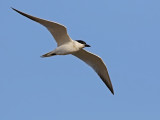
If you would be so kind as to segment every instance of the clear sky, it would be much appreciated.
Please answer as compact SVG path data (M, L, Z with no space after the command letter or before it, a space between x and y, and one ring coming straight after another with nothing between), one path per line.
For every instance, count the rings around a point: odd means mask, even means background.
M160 120L160 0L24 0L0 0L0 7L1 15L0 24L0 99L0 120L152 120ZM85 41L93 47L85 49L99 55L103 59L107 66L114 89L115 95L112 94L94 71L84 63L73 56L58 56L47 58L40 58L40 56L52 50L56 47L56 43L49 32L42 26L22 16L11 9L12 7L35 16L46 19L58 22L68 27L68 32L72 39L80 39Z

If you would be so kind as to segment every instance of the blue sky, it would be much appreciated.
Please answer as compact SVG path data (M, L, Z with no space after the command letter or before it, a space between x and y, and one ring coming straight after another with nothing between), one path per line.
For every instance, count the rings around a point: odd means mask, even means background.
M142 119L149 120L153 119L158 120L160 119L160 58L160 11L160 0L98 0L96 1L90 0L25 0L27 1L17 0L11 1L7 0L0 0L1 19L0 36L0 54L1 58L0 67L0 120L75 120L107 120L105 119L114 120L120 119L127 120L138 120ZM55 21L67 26L68 32L72 39L80 39L85 41L93 47L85 49L101 56L107 66L114 89L115 95L113 96L108 89L93 70L84 63L71 55L65 56L58 56L42 59L40 56L52 50L56 47L56 43L48 31L42 26L18 14L14 11L9 8L12 7L35 16L46 19Z

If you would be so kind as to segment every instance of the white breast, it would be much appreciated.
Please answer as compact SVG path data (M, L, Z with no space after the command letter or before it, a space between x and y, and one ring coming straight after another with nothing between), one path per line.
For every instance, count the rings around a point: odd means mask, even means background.
M67 42L67 43L60 46L55 49L54 52L58 55L64 55L71 54L75 52L80 50L80 49L84 48L84 45L79 43L76 41L70 41L72 42Z

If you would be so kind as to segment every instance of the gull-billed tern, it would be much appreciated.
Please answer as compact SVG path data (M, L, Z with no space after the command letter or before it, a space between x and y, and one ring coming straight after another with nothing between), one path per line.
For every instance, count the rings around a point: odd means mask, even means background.
M114 92L107 69L104 63L100 57L87 51L82 48L86 47L90 47L90 45L86 44L87 43L81 40L72 40L67 33L67 31L66 27L58 23L46 20L32 16L28 14L22 12L13 8L12 8L13 10L26 17L30 19L39 23L47 28L50 32L56 41L58 47L52 51L41 56L42 57L48 57L56 55L64 55L71 54L75 56L83 61L93 68L95 71L99 76L112 93L113 95L114 93Z

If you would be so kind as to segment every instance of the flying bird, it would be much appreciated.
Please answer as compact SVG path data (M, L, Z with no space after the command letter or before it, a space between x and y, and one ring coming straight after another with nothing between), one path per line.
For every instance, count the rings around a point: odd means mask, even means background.
M43 55L40 57L49 57L57 55L64 55L71 54L76 57L80 59L86 63L87 64L94 69L94 70L99 76L112 93L113 95L114 93L114 92L110 78L107 70L106 66L101 58L98 56L83 49L83 48L88 47L90 47L90 45L86 44L87 43L81 40L72 40L70 37L67 32L67 28L65 26L55 22L46 20L39 18L35 17L20 11L16 9L12 8L13 10L26 17L34 21L39 23L47 28L54 38L56 40L57 44L57 48L54 49L54 50Z

